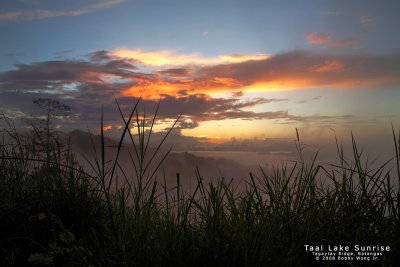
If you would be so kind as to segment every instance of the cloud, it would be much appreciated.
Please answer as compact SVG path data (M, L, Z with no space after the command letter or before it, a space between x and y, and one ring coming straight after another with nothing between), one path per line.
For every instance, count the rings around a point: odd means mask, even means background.
M12 53L7 53L6 56L9 57L16 57L20 56L25 55L25 52L16 52Z
M158 72L159 74L166 75L174 77L186 77L191 76L191 70L188 68L173 68L164 70Z
M176 129L191 129L195 128L199 126L198 122L194 121L191 119L187 119L179 121L177 126Z
M353 46L358 44L360 39L356 38L343 39L335 40L333 39L333 35L329 34L321 33L316 33L314 32L312 33L307 34L306 39L309 44L315 45L319 45L326 44L329 42L331 42L329 46L332 47L338 47Z
M93 62L78 60L59 60L55 61L47 61L28 64L16 64L17 69L6 72L0 74L0 81L4 90L12 87L12 90L41 90L45 88L50 89L61 89L62 85L75 82L82 83L103 83L106 75L113 75L122 78L129 78L138 77L143 75L132 71L137 68L129 62L121 60L111 60L102 64L98 64Z
M88 6L82 7L78 9L69 11L42 10L36 10L20 11L8 12L0 13L0 21L21 21L42 19L55 17L74 16L78 16L83 15L88 13L92 13L98 10L108 8L115 5L120 4L128 0L110 0L108 1L102 2Z
M262 59L211 65L201 65L183 64L178 67L170 68L166 67L149 69L146 65L132 58L123 58L115 56L110 51L97 51L90 54L88 60L59 60L38 62L29 64L17 64L16 69L0 73L0 85L3 90L24 91L49 91L71 93L73 88L86 91L97 86L110 88L119 96L137 96L144 92L144 97L150 99L158 99L164 95L178 97L183 95L204 94L219 92L243 92L257 90L261 91L309 88L319 88L328 86L336 88L353 88L368 87L395 84L400 81L400 54L380 55L354 54L336 55L298 51L281 54Z
M319 64L311 68L310 69L311 72L323 73L328 72L340 72L344 70L345 66L340 62L336 60L327 60L320 64Z
M3 13L0 13L0 21L5 21L16 20L20 17L22 17L22 12L7 12Z
M113 60L113 57L111 56L109 51L101 50L100 50L88 54L87 56L93 61L97 62L98 61L104 61Z
M375 22L376 19L370 16L362 15L364 16L360 16L358 19L359 23L365 25Z
M320 13L322 14L320 15L325 16L335 16L340 15L340 13L336 11L325 11Z
M138 98L132 95L128 96L124 94L124 88L140 84L156 82L161 78L156 74L146 74L136 71L137 67L131 64L131 60L113 59L106 56L107 53L99 52L90 55L89 60L69 60L47 61L28 64L22 64L16 65L17 69L6 72L0 74L0 88L2 104L13 103L18 103L18 95L24 96L25 102L24 112L28 114L32 112L28 107L34 98L47 96L60 98L80 114L80 118L86 121L99 121L99 106L104 105L105 119L109 121L119 121L119 116L113 104L114 98L118 98L123 110L127 111ZM214 98L204 94L185 91L180 91L161 95L163 100L159 116L163 118L175 118L180 115L190 117L178 126L183 129L198 127L198 121L213 119L233 118L258 119L253 113L242 113L243 109L251 108L257 105L278 101L286 101L281 99L269 99L259 98L243 101L236 97L227 99L221 98ZM162 75L191 75L184 69L166 69ZM143 104L154 110L160 95L157 99L145 98Z
M197 71L197 79L204 80L208 80L212 77L220 77L236 79L239 85L237 89L245 91L291 90L305 88L320 88L328 86L332 88L358 88L391 85L400 83L400 54L380 55L357 54L335 55L331 54L315 53L304 51L297 51L276 55L264 60L251 61L232 64L223 64L215 66L205 67Z
M75 49L67 49L69 50L64 50L55 52L54 54L58 56L61 56L69 54L75 51Z
M13 111L17 106L22 114L29 114L33 112L31 101L38 97L47 97L56 98L70 106L78 116L73 122L82 126L86 124L98 124L100 111L100 106L104 106L105 122L111 126L110 131L116 131L120 122L120 116L113 100L117 98L123 112L127 115L141 94L143 99L139 110L146 110L150 114L155 110L159 100L163 100L158 114L160 119L168 121L182 115L182 121L178 124L178 129L192 129L197 127L203 122L212 120L219 121L231 119L250 120L272 120L276 123L284 123L301 122L327 124L340 120L349 120L349 116L299 116L284 109L264 109L268 104L289 100L278 98L245 98L245 93L253 91L284 90L292 90L306 88L353 88L380 87L400 83L400 54L379 55L357 54L336 55L298 51L271 56L267 58L211 65L201 65L185 64L171 68L167 66L150 68L139 60L132 58L124 58L114 55L112 51L95 51L83 59L42 61L28 64L16 64L15 69L0 73L0 106ZM224 92L223 97L215 92Z
M192 65L211 65L227 63L235 63L247 61L252 60L258 60L268 58L269 56L264 54L246 55L241 55L237 54L231 55L224 55L216 57L204 57L197 53L185 54L180 54L175 51L168 50L152 51L144 51L140 49L117 49L119 50L112 51L111 55L126 59L133 59L142 63L143 64L151 66L160 67L166 66L169 67L173 66Z
M238 92L233 92L231 93L232 97L241 97L245 94L241 91L236 91Z
M359 43L359 39L357 38L350 38L350 39L334 40L336 41L332 42L330 46L333 47L338 47L353 46L358 44Z
M312 33L307 34L306 38L308 43L311 44L316 45L320 45L326 43L332 39L332 35L329 34L319 33L312 32Z
M229 55L224 55L220 57L221 59L226 61L226 63L238 63L248 61L259 60L268 59L270 56L271 55L261 54L246 55L240 54L231 54Z
M237 119L260 119L265 118L268 116L281 118L287 115L287 113L281 111L268 113L269 112L260 113L247 111L247 109L263 104L282 101L286 101L286 99L273 99L259 98L248 100L242 100L238 98L215 98L202 94L194 94L196 95L178 96L179 97L168 95L163 97L159 111L159 115L164 118L175 118L181 115L185 116L180 124L180 128L193 128L193 126L197 126L197 122L212 120ZM154 100L144 100L142 104L145 105L147 110L154 110L158 101ZM124 97L120 102L125 104L125 101L132 101L130 97Z

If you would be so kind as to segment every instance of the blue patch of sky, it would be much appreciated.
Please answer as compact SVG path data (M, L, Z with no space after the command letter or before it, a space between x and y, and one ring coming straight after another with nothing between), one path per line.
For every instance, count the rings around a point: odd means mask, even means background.
M79 86L82 85L78 82L71 82L73 83L64 84L63 86L63 90L68 91L77 91L79 90Z
M397 33L397 27L399 23L397 12L400 2L387 0L383 2L371 1L312 1L307 3L296 1L233 1L229 0L203 1L168 1L140 0L130 1L78 16L57 17L27 21L0 22L0 30L2 34L0 71L11 68L13 63L22 62L26 63L54 58L54 52L76 48L71 57L81 57L90 52L98 50L110 50L118 48L141 48L145 50L159 50L163 49L176 50L181 53L191 53L195 52L208 56L237 53L247 54L256 53L272 54L296 50L314 49L323 50L328 48L330 52L352 52L347 48L330 48L326 46L315 46L307 44L305 37L308 32L318 32L332 34L335 40L359 38L362 51L379 53L399 51L400 37ZM1 12L42 9L58 11L70 11L98 3L100 1L69 1L64 3L57 1L6 1ZM369 16L377 21L366 25L361 25L358 20L360 16ZM26 53L22 58L6 57L7 53Z
M391 117L395 120L400 118L400 109L397 103L400 98L400 92L399 88L391 87L379 87L381 88L358 89L307 89L277 92L267 92L245 93L244 97L254 98L259 97L283 99L288 99L288 101L279 101L255 106L252 110L258 112L282 110L286 110L291 114L303 116L310 116L314 115L325 116L342 116L351 115L360 118L368 118Z

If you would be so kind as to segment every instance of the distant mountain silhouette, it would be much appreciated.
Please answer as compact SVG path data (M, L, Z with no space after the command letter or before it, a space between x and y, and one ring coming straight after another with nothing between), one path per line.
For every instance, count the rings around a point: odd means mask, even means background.
M228 179L234 178L235 181L239 181L248 176L248 168L232 160L228 159L196 156L187 152L171 152L165 160L162 166L157 173L157 177L159 183L163 183L165 173L166 183L173 187L176 183L176 177L179 172L181 179L181 183L185 188L195 184L196 180L195 169L198 168L205 183L212 180L216 181L219 178L224 177ZM68 133L63 134L63 138L69 141L72 149L76 155L79 162L84 165L87 170L91 171L89 165L84 158L85 157L92 160L95 154L94 147L96 148L98 158L100 158L101 144L101 136L79 130L75 130ZM119 158L119 162L129 176L134 178L134 169L128 151L133 155L135 154L132 144L128 143L123 145ZM110 161L115 157L118 144L118 141L104 136L104 141L106 148L106 161ZM158 152L155 162L158 163L160 159L166 152L170 148L166 146ZM148 152L150 156L155 150L155 146L149 146ZM155 163L152 170L150 167L150 172L153 172L156 164Z

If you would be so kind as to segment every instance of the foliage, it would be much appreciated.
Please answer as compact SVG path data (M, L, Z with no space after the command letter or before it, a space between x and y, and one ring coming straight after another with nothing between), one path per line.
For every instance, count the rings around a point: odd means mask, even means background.
M337 143L340 165L318 165L315 160L309 164L301 160L291 167L287 165L276 166L270 175L261 170L258 174L250 173L244 190L238 191L232 181L221 178L209 184L204 184L200 170L196 170L196 186L192 192L183 191L180 180L185 178L177 175L175 187L168 187L165 182L167 177L157 177L155 170L159 169L168 153L159 156L164 140L152 151L149 146L156 114L150 125L145 125L146 117L138 112L138 101L129 116L125 117L120 109L121 118L125 125L117 148L107 148L101 120L101 147L92 144L97 156L86 159L93 170L91 174L79 166L69 150L64 157L54 149L47 156L37 152L31 144L24 144L14 131L14 143L3 142L0 147L0 266L7 266L65 266L314 266L318 266L317 262L304 251L304 244L365 244L372 245L379 244L391 246L391 251L375 262L338 262L345 265L394 266L400 261L400 216L399 168L400 139L393 131L395 156L394 160L373 169L366 163L353 137L353 161L346 160L342 147ZM126 137L135 148L130 153L130 159L135 171L131 173L124 172L119 162ZM133 123L138 133L133 135L130 128ZM302 149L299 137L297 144L301 158ZM390 164L394 164L394 172L390 172Z
M60 143L60 139L56 137L56 132L53 125L55 119L64 119L69 118L70 111L70 107L64 104L57 100L49 98L38 98L33 100L34 105L40 109L42 113L29 120L29 123L33 129L32 134L32 140L35 144L35 148L39 150L44 151L48 159L51 152L63 146L64 145Z

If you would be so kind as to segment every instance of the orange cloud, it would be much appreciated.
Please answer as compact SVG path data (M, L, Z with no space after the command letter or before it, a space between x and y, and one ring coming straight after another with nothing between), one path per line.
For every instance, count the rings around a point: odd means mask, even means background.
M113 129L113 126L110 124L105 125L103 127L103 131L109 131Z
M135 96L142 95L146 99L158 99L164 95L178 96L182 94L189 95L198 94L229 91L233 89L239 88L244 85L238 80L234 78L213 76L203 79L194 80L192 79L188 80L184 79L168 80L159 79L155 80L146 80L144 79L138 82L122 91L122 95L127 96Z
M381 88L385 86L398 86L400 82L400 54L375 55L361 54L327 54L302 51L291 52L258 59L246 60L250 57L237 55L233 58L245 58L245 61L206 65L197 64L189 65L184 64L172 67L168 65L146 65L130 58L112 57L108 51L98 51L84 60L67 60L47 61L16 65L15 69L0 73L0 81L1 103L27 103L39 93L44 95L49 94L58 96L75 109L86 120L91 122L98 121L99 107L104 104L104 131L115 132L118 128L115 123L120 120L120 114L113 109L111 103L117 98L124 115L133 106L139 96L143 95L141 111L145 105L156 108L159 98L163 98L159 113L162 119L170 119L182 114L185 119L178 125L179 129L194 129L206 121L237 120L257 120L268 119L286 122L301 121L324 121L336 118L324 116L296 116L285 110L266 111L260 107L272 102L285 101L285 99L243 98L243 93L258 91L271 91L300 90L304 88ZM222 136L218 133L212 136Z
M137 96L142 95L143 98L148 99L154 99L152 100L159 99L163 95L170 95L174 96L178 94L180 90L185 90L185 85L183 84L176 83L165 81L160 80L156 81L142 81L139 83L129 87L123 90L122 93L123 96Z
M322 33L318 33L312 32L314 33L309 33L306 38L308 43L311 44L316 45L320 45L325 43L331 40L332 39L332 35Z
M304 88L321 88L325 87L336 88L360 88L396 84L400 83L399 65L397 61L399 55L384 56L354 55L346 55L338 56L325 54L316 54L308 52L293 52L256 60L251 60L235 63L228 63L212 65L202 65L192 66L188 69L184 68L167 69L163 71L158 71L159 75L150 79L145 77L136 78L134 83L125 88L121 93L126 96L137 96L142 92L145 99L156 99L166 95L178 97L184 95L206 94L210 96L221 93L244 92L277 91L294 90Z
M344 64L336 60L327 60L323 62L323 63L311 68L310 69L311 72L323 73L330 72L339 72L344 70Z
M222 93L261 91L274 91L293 90L305 88L360 88L400 84L400 54L385 55L350 54L344 55L333 55L300 51L275 55L270 57L264 56L240 55L231 55L233 63L225 59L224 63L204 65L200 64L189 64L185 57L180 61L182 65L147 65L131 58L120 58L107 51L98 51L86 60L49 61L18 65L16 69L0 73L1 84L0 89L31 92L48 92L52 90L56 92L74 95L78 93L95 101L100 101L106 94L108 98L119 97L142 96L146 99L154 100L168 96L179 98L202 94L212 97ZM173 61L175 53L166 52L164 58ZM143 58L152 63L153 57L147 58L142 55ZM152 57L157 52L151 52ZM239 62L233 61L239 58Z
M218 57L223 61L224 61L228 63L238 63L253 60L261 60L266 59L270 57L269 55L262 54L248 55L236 54L232 54L230 55L225 55Z
M359 40L356 38L353 38L349 39L337 40L330 45L333 47L337 47L352 46L358 44Z
M263 91L290 90L304 88L318 88L327 86L335 88L350 88L369 87L380 85L398 84L400 81L400 66L397 61L400 55L380 56L365 55L361 54L355 55L346 55L338 56L325 54L317 54L306 52L293 52L274 56L264 60L250 61L238 63L207 67L203 68L194 73L203 80L216 76L221 77L227 77L236 79L241 85L235 89L242 91L250 90Z
M144 51L140 49L136 49L132 50L128 49L120 49L112 52L111 51L111 55L121 58L133 59L142 63L146 65L158 67L171 66L196 65L198 66L205 65L214 65L226 63L234 63L247 61L252 60L256 60L265 59L270 56L264 54L248 55L224 55L217 57L204 57L197 53L185 54L179 54L174 51L169 50L151 51Z

